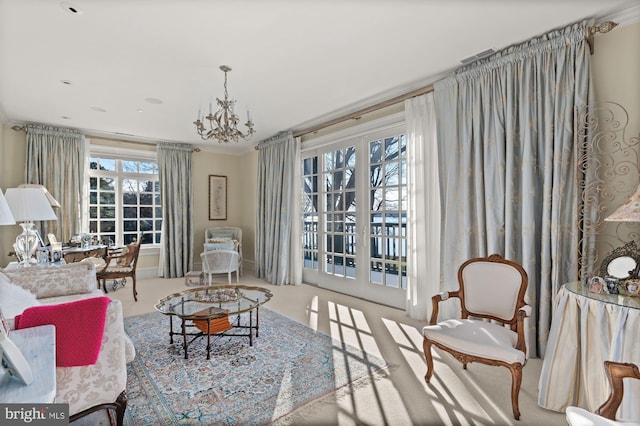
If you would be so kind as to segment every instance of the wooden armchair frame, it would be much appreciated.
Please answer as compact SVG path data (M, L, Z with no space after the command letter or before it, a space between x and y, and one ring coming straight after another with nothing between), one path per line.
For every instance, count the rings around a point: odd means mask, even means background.
M640 379L640 372L638 366L631 363L624 363L609 361L605 361L604 364L606 375L610 385L610 395L603 405L596 410L596 414L611 420L615 420L616 413L622 401L624 391L623 382L623 378L631 378Z
M484 258L476 258L468 260L461 265L458 271L459 290L441 293L432 297L433 308L430 325L436 325L439 309L439 303L450 298L459 298L461 307L461 319L465 320L471 317L496 321L509 326L511 330L517 333L517 342L515 348L523 353L526 364L526 345L524 333L524 319L531 313L531 307L526 304L524 298L528 283L528 277L524 269L519 264L505 259L497 254ZM521 277L521 281L515 304L515 308L511 317L506 319L490 314L472 311L468 308L465 298L465 283L463 277L463 272L466 267L476 262L493 262L507 265L518 271ZM467 368L467 363L478 362L494 366L503 366L509 369L512 375L511 398L514 419L519 420L520 415L518 398L522 379L522 369L525 363L508 363L501 360L482 357L461 352L429 339L425 335L423 341L423 348L427 364L427 372L424 379L428 384L433 373L433 361L431 353L431 345L435 346L449 353Z
M132 288L134 299L137 303L136 275L136 271L142 240L142 236L140 236L135 243L127 244L128 251L114 255L110 255L105 258L106 263L102 269L96 272L97 279L102 282L103 292L108 293L106 286L106 280L111 279L117 279L131 277L133 284ZM112 261L117 262L119 259L131 257L131 260L126 268L124 267L120 270L108 270Z

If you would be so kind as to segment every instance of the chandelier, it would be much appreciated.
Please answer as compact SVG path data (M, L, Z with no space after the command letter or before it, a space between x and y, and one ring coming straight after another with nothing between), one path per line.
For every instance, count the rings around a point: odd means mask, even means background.
M196 121L194 123L198 133L203 140L215 139L220 143L227 143L231 141L238 142L240 138L247 140L255 133L249 112L247 110L247 121L245 125L248 130L244 133L236 127L240 121L239 117L234 111L235 100L229 99L227 87L227 74L232 68L223 64L220 68L225 73L224 82L224 99L216 98L217 103L220 108L214 115L210 104L209 109L209 114L205 116L199 111Z

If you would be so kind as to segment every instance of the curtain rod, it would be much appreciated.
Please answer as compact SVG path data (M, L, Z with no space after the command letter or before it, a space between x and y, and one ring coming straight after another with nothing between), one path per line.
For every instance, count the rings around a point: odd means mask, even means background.
M433 91L433 84L415 90L378 103L345 115L336 118L323 123L299 130L293 132L293 136L297 137L311 133L341 122L358 118L363 115L398 103L408 99L428 93Z
M395 97L356 111L310 127L292 132L294 137L299 137L348 120L358 118L363 115L398 103L408 99L434 91L433 84L427 86ZM607 21L600 24L585 28L585 38L589 46L591 55L594 53L594 35L597 33L607 33L614 29L618 24L612 21Z

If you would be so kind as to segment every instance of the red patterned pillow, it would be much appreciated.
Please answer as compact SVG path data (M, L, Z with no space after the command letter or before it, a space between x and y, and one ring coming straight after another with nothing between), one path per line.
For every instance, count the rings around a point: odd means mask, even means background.
M106 319L106 312L111 299L107 297L97 297L53 305L45 305L28 308L20 315L15 317L15 330L49 324L55 325L56 330L56 366L61 367L69 367L91 365L97 362L101 346Z

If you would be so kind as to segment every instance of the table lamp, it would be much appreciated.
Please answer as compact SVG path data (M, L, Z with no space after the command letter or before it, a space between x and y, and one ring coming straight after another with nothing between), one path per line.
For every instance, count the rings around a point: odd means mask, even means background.
M0 189L0 225L11 225L16 223L12 213L3 194Z
M20 188L37 188L43 191L49 202L52 207L60 207L59 203L47 189L46 187L40 184L21 184L17 187Z
M613 213L604 219L606 221L633 222L640 222L640 184L636 189L635 193L622 205L616 209Z
M36 250L39 240L38 236L33 228L33 221L38 220L58 220L45 193L41 188L8 188L5 195L6 200L15 220L19 222L24 231L17 236L15 247L16 253L19 258L21 266L28 266L31 258Z

